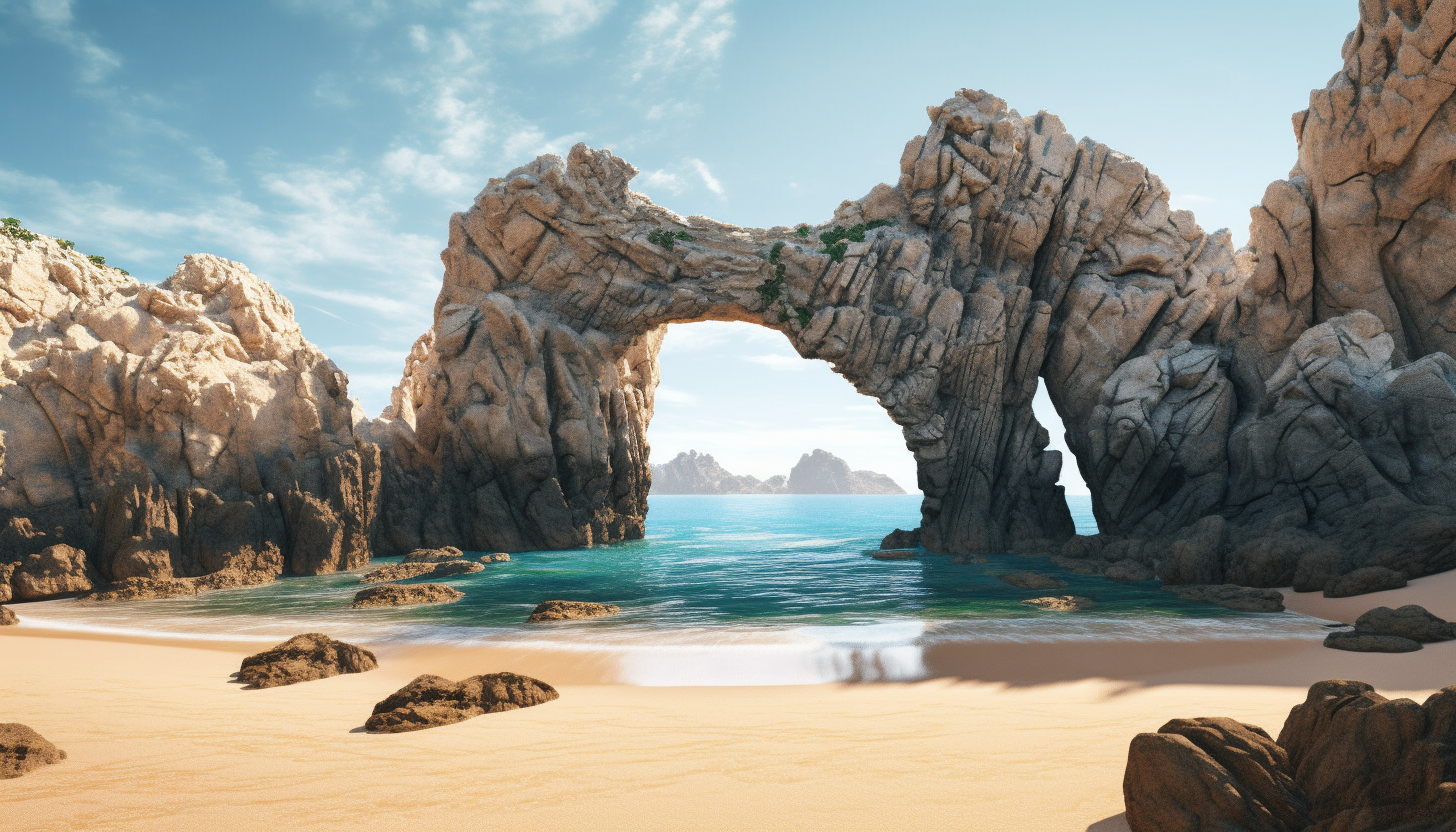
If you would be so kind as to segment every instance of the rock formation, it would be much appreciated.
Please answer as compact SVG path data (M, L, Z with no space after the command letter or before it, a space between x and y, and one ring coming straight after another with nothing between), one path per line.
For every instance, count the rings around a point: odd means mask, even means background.
M750 475L734 475L724 469L711 455L690 451L681 453L668 463L652 466L651 494L675 495L756 494L905 494L904 490L888 476L870 471L851 471L845 461L824 450L817 449L811 454L804 454L788 476L776 475L763 482Z
M80 600L87 602L131 601L192 596L218 590L256 586L272 582L275 577L271 571L224 569L193 578L145 577L130 577L111 583L104 589L82 595Z
M0 626L14 625L18 623L18 618L14 612L6 607L0 606Z
M620 612L620 606L591 602L552 600L538 604L528 618L526 623L537 623L568 620L576 620L615 615Z
M1378 607L1359 616L1352 631L1331 632L1324 640L1324 646L1348 651L1398 653L1412 652L1422 649L1423 644L1456 639L1456 624L1442 620L1419 605L1407 605L1396 609Z
M359 591L354 597L351 607L357 609L427 604L453 603L464 597L464 593L451 587L438 584L415 584L411 585L383 584Z
M558 692L551 686L533 678L507 672L501 672L471 677L457 683L432 675L422 675L375 706L365 726L368 731L378 733L400 733L451 724L482 715L539 705L559 698Z
M1016 588L1030 590L1060 589L1068 586L1067 582L1050 575L1024 571L1018 571L997 576L999 580Z
M810 454L804 454L791 471L787 483L787 492L793 494L902 494L907 493L887 475L865 470L852 472L847 462L821 449L816 449Z
M1066 595L1068 596L1050 596L1024 600L1020 602L1025 605L1032 606L1048 611L1065 612L1070 612L1093 608L1097 605L1094 600L1087 597Z
M1456 815L1456 771L1450 751L1456 744L1456 687L1448 687L1419 704L1408 699L1387 700L1362 682L1328 681L1312 685L1305 702L1293 708L1276 742L1259 728L1224 718L1171 720L1154 734L1139 734L1131 743L1124 783L1128 823L1134 832L1176 832L1217 829L1239 829L1260 832L1441 832L1451 829Z
M17 723L0 723L0 779L13 779L38 768L65 760L67 755L28 726Z
M267 651L247 657L242 662L237 678L250 688L257 689L274 687L321 679L348 673L361 673L378 668L377 659L371 651L315 633L297 635Z
M734 475L727 471L710 455L691 450L679 454L667 463L652 466L650 494L677 495L760 494L785 494L786 477L776 476L763 482L750 475Z
M1236 611L1266 613L1281 612L1285 610L1282 594L1277 590L1251 588L1228 584L1216 585L1187 584L1167 586L1165 589L1185 600L1211 604Z
M99 266L61 242L8 225L0 238L0 554L15 601L81 593L112 581L193 577L224 570L308 574L355 568L367 562L378 495L378 448L354 428L364 416L347 394L347 377L300 333L288 302L239 264L206 255L192 255L161 285L141 284L115 269Z

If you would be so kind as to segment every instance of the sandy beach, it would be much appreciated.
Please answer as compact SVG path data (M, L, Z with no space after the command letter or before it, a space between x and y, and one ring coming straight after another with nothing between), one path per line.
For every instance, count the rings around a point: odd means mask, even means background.
M1331 677L1369 680L1387 695L1424 696L1456 679L1456 643L1437 644L1410 655L1363 655L1327 650L1314 640L1248 642L968 644L932 649L925 658L933 678L924 682L763 687L637 687L611 683L607 659L469 648L375 646L382 665L378 671L253 692L228 681L242 657L269 644L103 638L19 625L0 632L0 720L28 723L69 753L69 760L0 785L0 828L21 830L438 829L585 827L611 829L876 829L1124 830L1120 786L1128 740L1177 716L1225 715L1276 730L1310 683ZM522 671L558 685L562 698L546 705L411 734L370 736L360 729L373 704L423 671L458 677L497 670ZM1456 573L1418 580L1405 590L1337 601L1306 595L1291 596L1289 606L1318 616L1347 618L1379 604L1423 603L1438 614L1456 618Z

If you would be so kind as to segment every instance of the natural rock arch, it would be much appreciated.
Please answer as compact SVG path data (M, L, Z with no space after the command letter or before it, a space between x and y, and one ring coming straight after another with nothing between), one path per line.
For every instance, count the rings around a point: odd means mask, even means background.
M923 543L934 551L1000 551L1061 543L1074 532L1058 480L1061 461L1030 408L1040 373L1069 424L1086 425L1104 380L1133 354L1173 347L1203 331L1237 277L1227 235L1204 235L1188 213L1169 210L1166 189L1139 164L1089 140L1077 143L1050 114L1024 119L988 93L964 91L931 112L932 130L907 145L898 187L879 186L807 236L788 228L743 229L699 217L684 219L627 190L634 169L610 154L576 146L566 161L546 156L485 188L470 211L454 216L435 328L418 342L391 408L376 429L388 455L383 540L393 550L454 540L475 548L565 548L641 536L648 474L644 437L657 379L656 353L665 324L704 320L749 321L781 331L804 357L826 359L860 391L875 398L902 428L919 467ZM819 241L821 231L878 224L835 252ZM1104 500L1114 527L1132 525L1126 507L1141 496L1108 494ZM1184 374L1208 370L1208 356L1183 348L1176 360Z

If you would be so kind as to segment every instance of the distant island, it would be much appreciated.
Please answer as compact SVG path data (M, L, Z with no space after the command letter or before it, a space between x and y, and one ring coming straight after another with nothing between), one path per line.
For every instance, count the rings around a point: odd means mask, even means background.
M873 495L906 494L905 490L889 476L871 471L852 471L847 462L821 448L803 455L787 476L776 475L762 481L750 475L735 475L727 471L709 454L701 454L694 450L681 453L669 462L652 466L651 494L676 495L781 494L850 494Z

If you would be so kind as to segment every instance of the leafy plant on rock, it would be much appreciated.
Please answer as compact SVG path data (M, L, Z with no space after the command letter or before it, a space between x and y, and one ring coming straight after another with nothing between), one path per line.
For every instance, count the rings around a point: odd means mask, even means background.
M18 219L11 217L0 219L0 227L6 235L12 238L30 242L35 240L37 235L22 227Z
M666 228L658 228L648 233L648 241L662 248L670 251L674 249L675 244L678 240L687 241L694 241L695 237L683 230L673 231Z
M867 223L857 224L847 229L841 226L837 226L819 235L820 241L826 246L821 252L829 255L834 262L841 262L850 242L863 242L868 231L878 228L893 225L893 221L885 220L875 220Z
M56 242L62 249L70 251L74 249L74 242L69 240L61 239L57 239Z
M87 259L95 265L100 266L105 266L105 257L100 255L89 255Z

